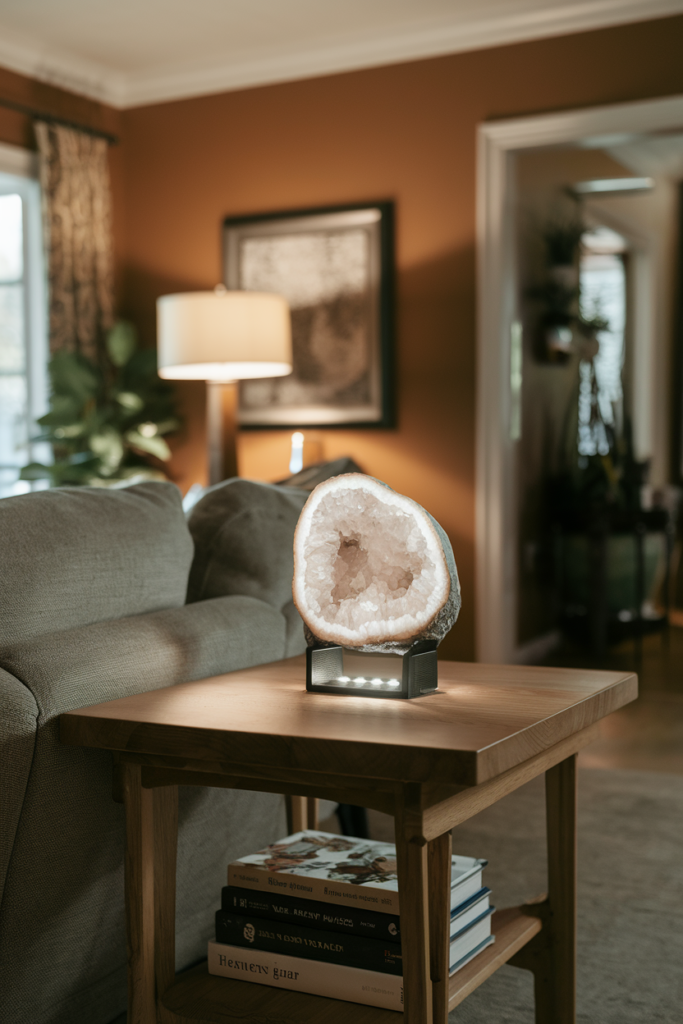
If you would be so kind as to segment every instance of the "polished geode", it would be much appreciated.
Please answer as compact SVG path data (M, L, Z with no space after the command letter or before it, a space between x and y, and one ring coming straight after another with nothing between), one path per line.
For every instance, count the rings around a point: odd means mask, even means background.
M295 534L293 596L303 621L309 646L337 644L367 652L405 653L419 640L442 640L457 619L461 602L459 581L450 543L443 529L420 505L373 478L362 474L345 474L321 483L311 494L301 514Z

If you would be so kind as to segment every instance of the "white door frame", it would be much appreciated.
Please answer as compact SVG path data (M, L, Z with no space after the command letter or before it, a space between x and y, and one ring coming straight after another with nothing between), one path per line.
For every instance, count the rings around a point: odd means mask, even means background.
M514 240L515 201L514 152L535 147L569 145L590 137L596 144L613 145L634 135L683 128L683 95L668 98L484 123L478 127L477 172L478 330L477 349L476 476L476 642L478 660L497 663L516 660L517 541L514 508L514 443L511 438L510 338L515 309Z

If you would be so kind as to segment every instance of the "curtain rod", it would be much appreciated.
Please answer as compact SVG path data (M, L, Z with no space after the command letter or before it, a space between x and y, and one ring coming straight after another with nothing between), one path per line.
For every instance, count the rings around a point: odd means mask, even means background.
M56 124L71 128L99 138L103 138L111 145L117 145L120 141L116 135L84 125L80 123L43 112L39 110L13 101L0 98L0 106L26 115L34 119L42 120L48 123Z

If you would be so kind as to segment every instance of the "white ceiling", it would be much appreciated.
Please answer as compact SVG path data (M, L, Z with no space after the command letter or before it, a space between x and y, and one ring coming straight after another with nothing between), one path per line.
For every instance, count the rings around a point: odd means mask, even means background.
M124 107L431 56L682 13L683 0L0 0L0 65Z

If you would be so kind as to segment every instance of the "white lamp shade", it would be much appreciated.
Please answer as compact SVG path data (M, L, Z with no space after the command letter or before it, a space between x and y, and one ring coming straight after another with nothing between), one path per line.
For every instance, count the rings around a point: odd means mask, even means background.
M291 325L289 307L284 297L275 294L251 292L218 291L167 295L157 299L157 327L159 376L166 379L189 379L227 381L251 378L282 376L292 372Z

